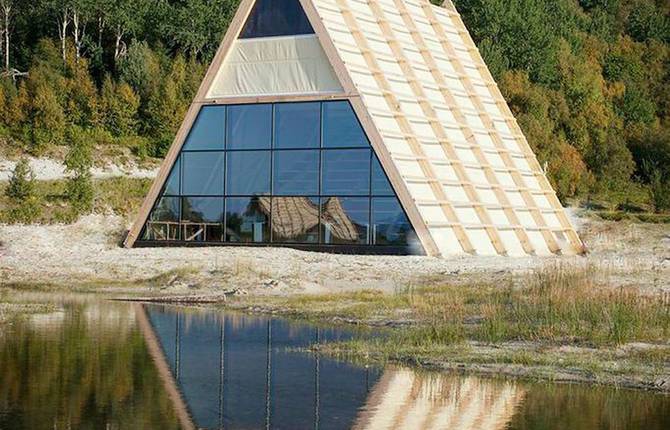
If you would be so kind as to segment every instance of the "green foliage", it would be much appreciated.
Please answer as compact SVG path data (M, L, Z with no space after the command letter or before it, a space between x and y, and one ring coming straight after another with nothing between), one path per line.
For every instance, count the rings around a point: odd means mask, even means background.
M7 218L15 222L28 223L33 221L39 216L41 211L39 198L36 192L35 178L27 159L23 158L17 163L4 194L9 200L11 205L7 211L2 214L2 218Z
M93 164L91 139L90 133L75 126L68 131L68 139L70 144L70 148L65 160L66 170L72 175L68 181L66 188L66 194L71 203L74 210L78 213L89 212L92 208L94 195L90 170Z
M10 177L9 185L5 191L6 196L10 198L13 201L18 203L26 201L35 195L35 183L34 174L31 169L27 159L23 158L16 165L11 178Z
M114 83L108 76L103 83L101 94L102 123L114 136L125 136L137 134L138 112L140 104L140 100L131 87L125 82Z

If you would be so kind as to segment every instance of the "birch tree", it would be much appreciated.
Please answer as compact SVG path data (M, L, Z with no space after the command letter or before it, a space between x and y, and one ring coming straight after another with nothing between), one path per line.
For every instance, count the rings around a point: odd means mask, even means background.
M1 39L0 44L2 47L0 51L4 56L3 61L3 65L6 72L9 72L10 68L10 43L11 27L10 27L14 4L14 0L0 0L1 25L0 32Z
M124 38L140 31L149 5L149 0L118 0L113 3L110 12L110 24L114 33L115 42L114 59L116 64L124 56L127 51L127 46Z

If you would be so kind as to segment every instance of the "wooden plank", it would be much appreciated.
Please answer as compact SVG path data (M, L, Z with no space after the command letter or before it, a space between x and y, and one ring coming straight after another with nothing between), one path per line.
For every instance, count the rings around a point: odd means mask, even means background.
M496 104L503 114L506 123L516 138L517 143L521 144L521 149L526 155L526 159L530 165L536 172L536 177L542 188L548 192L547 196L550 203L555 209L562 226L568 233L568 239L576 253L585 253L585 247L565 213L564 209L557 197L553 188L547 178L534 153L495 81L484 61L476 45L472 39L460 15L455 10L450 16L452 23L457 27L465 44L470 47L471 54ZM431 22L435 22L434 26L441 30L441 25L434 13L434 9L424 7ZM446 34L440 34L441 39L446 40Z
M460 79L469 94L470 100L479 112L479 116L484 125L490 130L490 136L496 148L504 148L504 144L481 100L479 94L473 89L473 84L467 75L462 64L457 60L451 63L457 71L466 76ZM545 227L546 223L535 201L528 192L524 181L508 152L499 150L499 155L508 169L526 204L536 225ZM423 6L426 17L430 22L446 54L456 59L455 50L444 29L435 15L433 8L429 3ZM549 250L554 253L559 253L561 249L552 234L545 231L543 237ZM526 252L534 253L526 233L519 228L516 232L523 245ZM513 223L518 225L518 219L513 210L506 210L507 217L517 221ZM508 203L506 195L502 192L495 194Z
M422 86L419 82L413 69L405 55L403 49L397 41L392 28L385 17L383 9L376 0L369 0L369 4L373 13L378 19L378 23L392 51L398 60L399 65L415 95L424 114L447 157L451 160L458 160L459 158L446 133L442 125L437 118L436 112L428 101ZM407 12L406 7L402 1L394 0L396 6L413 38L415 43L422 53L424 60L433 61L424 42ZM475 203L480 203L479 196L468 177L467 173L462 164L455 162L452 166L469 200ZM496 229L492 228L485 228L487 234L493 246L498 254L505 255L507 251ZM487 225L492 224L487 211L480 205L476 204L473 208L482 224ZM473 151L479 162L486 161L477 146ZM456 118L465 124L465 119L458 109L452 109ZM454 101L449 94L442 93L447 103L456 106ZM495 180L495 175L487 170L489 176Z
M200 105L220 105L245 104L287 102L316 101L346 100L352 97L359 97L354 93L339 93L292 94L280 95L241 96L219 97L202 101L193 102Z
M204 99L221 65L239 34L250 12L255 0L242 0L242 1L217 52L181 125L166 156L161 165L158 174L141 206L137 217L124 242L125 248L131 248L135 243L175 162L200 109L200 104Z
M347 26L350 30L360 49L368 67L373 71L380 69L375 58L372 54L366 39L363 35L353 14L349 8L346 0L335 0L338 6ZM413 135L409 122L400 113L397 118L398 123L402 131L407 134L407 142L411 149L412 153L420 157L425 157L419 142ZM384 98L390 109L396 111L399 102L391 89L386 77L382 73L377 73L373 75L375 80L384 93ZM463 250L468 253L473 253L475 250L465 232L462 228L454 228L454 232ZM441 207L447 219L453 222L458 222L458 219L452 207L448 204L443 204ZM424 160L419 160L418 162L426 177L435 177L431 165ZM446 196L442 187L432 182L431 187L433 192L440 200L447 201Z

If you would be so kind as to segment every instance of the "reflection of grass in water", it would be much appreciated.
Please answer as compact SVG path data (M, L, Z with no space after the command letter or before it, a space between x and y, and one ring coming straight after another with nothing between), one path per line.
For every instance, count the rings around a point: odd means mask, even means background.
M325 350L338 354L386 360L416 361L441 359L455 362L511 364L577 368L592 373L613 372L617 373L660 372L670 361L670 308L660 297L641 294L638 290L608 288L602 274L592 268L581 269L560 265L538 270L520 282L503 285L482 284L468 285L448 285L406 288L389 295L374 291L290 298L262 298L261 305L312 318L342 318L376 324L389 324L394 327L388 335L376 339L358 340L323 346ZM629 342L648 342L657 346L641 349L616 349ZM560 350L566 344L574 349Z

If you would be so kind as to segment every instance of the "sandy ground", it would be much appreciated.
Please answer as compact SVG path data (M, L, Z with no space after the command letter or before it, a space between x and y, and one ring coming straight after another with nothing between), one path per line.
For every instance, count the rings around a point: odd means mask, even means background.
M392 291L416 284L439 282L475 282L479 280L498 280L502 282L540 267L559 264L595 267L603 272L603 280L614 286L639 286L650 292L670 291L670 225L636 224L625 222L605 222L585 217L574 217L581 234L590 251L587 257L466 257L447 259L420 257L360 256L324 254L277 248L247 248L239 247L124 249L118 246L128 226L123 218L112 216L95 215L85 217L75 224L43 226L0 225L0 283L60 284L65 285L94 283L98 285L143 282L162 287L160 291L171 294L204 294L215 295L235 290L257 294L322 293L368 288Z
M113 164L109 164L103 168L97 167L91 169L92 176L98 179L102 179L116 177L149 178L153 178L157 175L158 169L144 169L132 164L125 166L120 166ZM61 161L48 158L34 158L30 157L29 161L31 168L34 173L37 180L57 180L66 177L65 167ZM0 159L0 181L5 181L9 180L16 165L16 161L4 159Z

